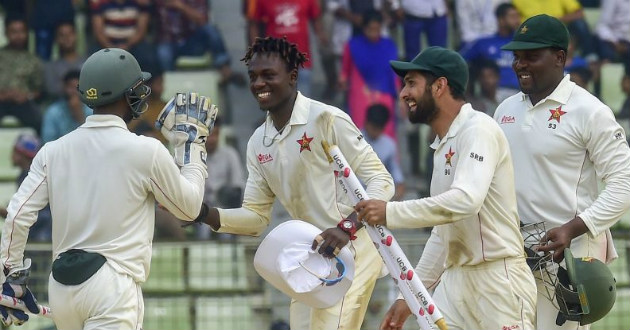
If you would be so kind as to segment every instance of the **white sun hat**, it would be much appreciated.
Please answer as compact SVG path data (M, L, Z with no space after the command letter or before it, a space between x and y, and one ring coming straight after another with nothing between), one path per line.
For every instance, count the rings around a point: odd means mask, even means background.
M311 249L312 241L323 231L309 223L299 220L290 220L280 224L269 233L263 240L257 250L254 259L254 266L259 275L286 295L313 308L329 308L341 300L351 285L354 277L354 256L347 246L341 249L336 258L330 259Z

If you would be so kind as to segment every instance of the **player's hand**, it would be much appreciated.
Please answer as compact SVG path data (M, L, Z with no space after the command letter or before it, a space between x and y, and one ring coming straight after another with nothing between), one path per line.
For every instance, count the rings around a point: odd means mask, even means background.
M570 247L572 239L581 235L587 232L588 228L581 218L577 217L559 227L553 228L547 231L541 239L540 245L536 249L536 251L548 252L553 251L553 259L556 263L562 261L564 257L564 249Z
M379 200L362 200L354 207L358 214L358 221L364 221L371 225L375 225L378 224L382 225L386 225L386 208L387 202Z
M319 235L314 239L311 247L313 251L319 246L318 253L319 253L328 258L333 258L338 255L341 249L347 245L350 239L349 235L341 229L336 227L332 228L329 228L325 230Z
M30 274L31 260L28 258L24 260L24 264L23 267L11 269L8 274L5 281L2 286L2 294L21 299L32 314L39 314L39 308L35 297L27 286L28 278ZM7 307L0 306L0 319L5 326L13 325L21 325L30 319L29 317L24 311Z
M177 93L166 105L159 114L156 122L156 126L166 138L174 146L176 163L180 166L190 163L191 161L200 163L205 166L206 155L205 144L206 139L212 130L218 113L218 108L214 105L209 97L201 96L196 93Z
M406 303L403 299L397 299L392 305L385 315L380 327L381 330L401 330L406 319L411 315L411 311Z

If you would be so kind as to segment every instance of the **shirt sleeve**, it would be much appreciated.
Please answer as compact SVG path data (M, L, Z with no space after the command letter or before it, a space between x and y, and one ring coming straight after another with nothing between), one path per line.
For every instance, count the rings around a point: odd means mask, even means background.
M460 153L457 159L454 179L452 184L448 190L435 196L421 199L387 203L386 210L387 228L410 228L429 227L453 222L464 219L479 212L487 195L499 157L497 134L496 130L491 130L478 125L462 131L458 137L457 149ZM475 154L480 157L468 157Z
M359 179L366 185L366 191L370 199L376 199L385 201L389 201L394 195L394 183L392 177L367 141L365 139L355 124L351 121L350 116L331 116L332 122L333 141L339 148Z
M270 223L271 211L275 199L275 195L271 190L266 180L260 170L255 151L252 145L251 138L247 148L247 167L249 174L245 187L243 204L241 208L229 209L219 209L221 227L217 232L256 236L260 235Z
M0 251L0 256L3 266L9 269L23 265L24 251L27 240L30 227L37 221L38 211L44 208L48 203L49 199L47 183L47 177L45 161L46 144L36 155L32 163L28 174L12 198L7 209L8 215L3 227Z
M630 207L630 152L623 129L616 121L609 108L595 110L584 126L585 130L584 136L589 158L593 162L597 176L603 180L605 187L591 206L578 215L585 223L589 230L589 234L594 238L617 222L620 218Z
M194 220L199 214L204 193L205 180L207 176L207 172L205 168L197 163L191 162L185 165L179 170L168 150L155 139L157 147L154 156L152 171L150 179L150 187L157 201L179 219L190 221Z

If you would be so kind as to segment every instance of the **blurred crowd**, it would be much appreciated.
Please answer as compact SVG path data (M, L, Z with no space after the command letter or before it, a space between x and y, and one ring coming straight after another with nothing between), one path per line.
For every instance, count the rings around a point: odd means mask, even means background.
M412 141L419 138L417 130L408 132L408 150L400 150L401 129L406 122L405 105L397 102L401 81L390 68L389 60L410 60L426 46L441 46L457 49L469 63L471 77L466 96L475 109L492 115L500 102L519 91L518 82L512 68L512 52L500 50L501 46L509 42L522 21L537 14L544 13L557 17L567 25L572 38L567 57L566 72L575 83L600 97L606 78L601 68L615 62L625 70L619 83L626 97L621 108L613 108L619 120L630 120L630 0L275 0L241 0L241 13L247 22L242 39L229 41L250 43L258 36L285 37L306 53L308 58L319 60L325 81L322 89L313 88L313 61L308 61L299 73L298 88L306 96L337 105L349 114L375 149L394 178L397 187L395 200L405 195L404 176L400 161L400 152L409 152L412 165L408 175L430 175L430 163L422 174L417 165L420 149ZM23 178L34 155L42 144L57 139L80 126L91 113L90 109L80 102L76 88L82 63L92 52L105 47L125 48L136 57L142 68L152 74L150 109L142 118L128 125L133 132L155 137L165 142L153 124L164 103L162 97L164 72L178 70L178 58L208 56L212 58L202 70L217 70L220 78L218 83L221 90L230 84L241 89L247 85L246 77L232 69L232 64L240 59L229 56L221 30L210 18L222 14L213 11L209 0L0 0L6 43L0 47L0 125L7 125L3 117L12 116L19 126L32 128L33 133L20 135L10 156L14 165L23 171L17 182ZM206 187L206 202L223 207L239 206L245 179L242 157L234 146L220 142L219 136L222 126L219 122L207 144L209 177ZM157 235L170 239L233 239L227 236L219 236L200 226L193 229L184 228L169 214L156 206ZM35 239L50 240L50 220L43 211L40 215L42 233L32 233ZM598 12L599 19L589 21L584 9ZM425 143L430 137L420 137ZM0 217L7 213L0 209Z

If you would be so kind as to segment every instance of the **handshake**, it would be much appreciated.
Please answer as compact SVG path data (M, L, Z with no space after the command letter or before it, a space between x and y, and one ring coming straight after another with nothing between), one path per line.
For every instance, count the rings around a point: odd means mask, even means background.
M213 129L218 112L218 108L211 101L209 97L201 96L196 93L190 92L185 93L177 93L166 105L159 114L155 125L173 146L175 155L174 156L176 164L181 167L192 162L206 167L206 154L205 143L206 139Z

